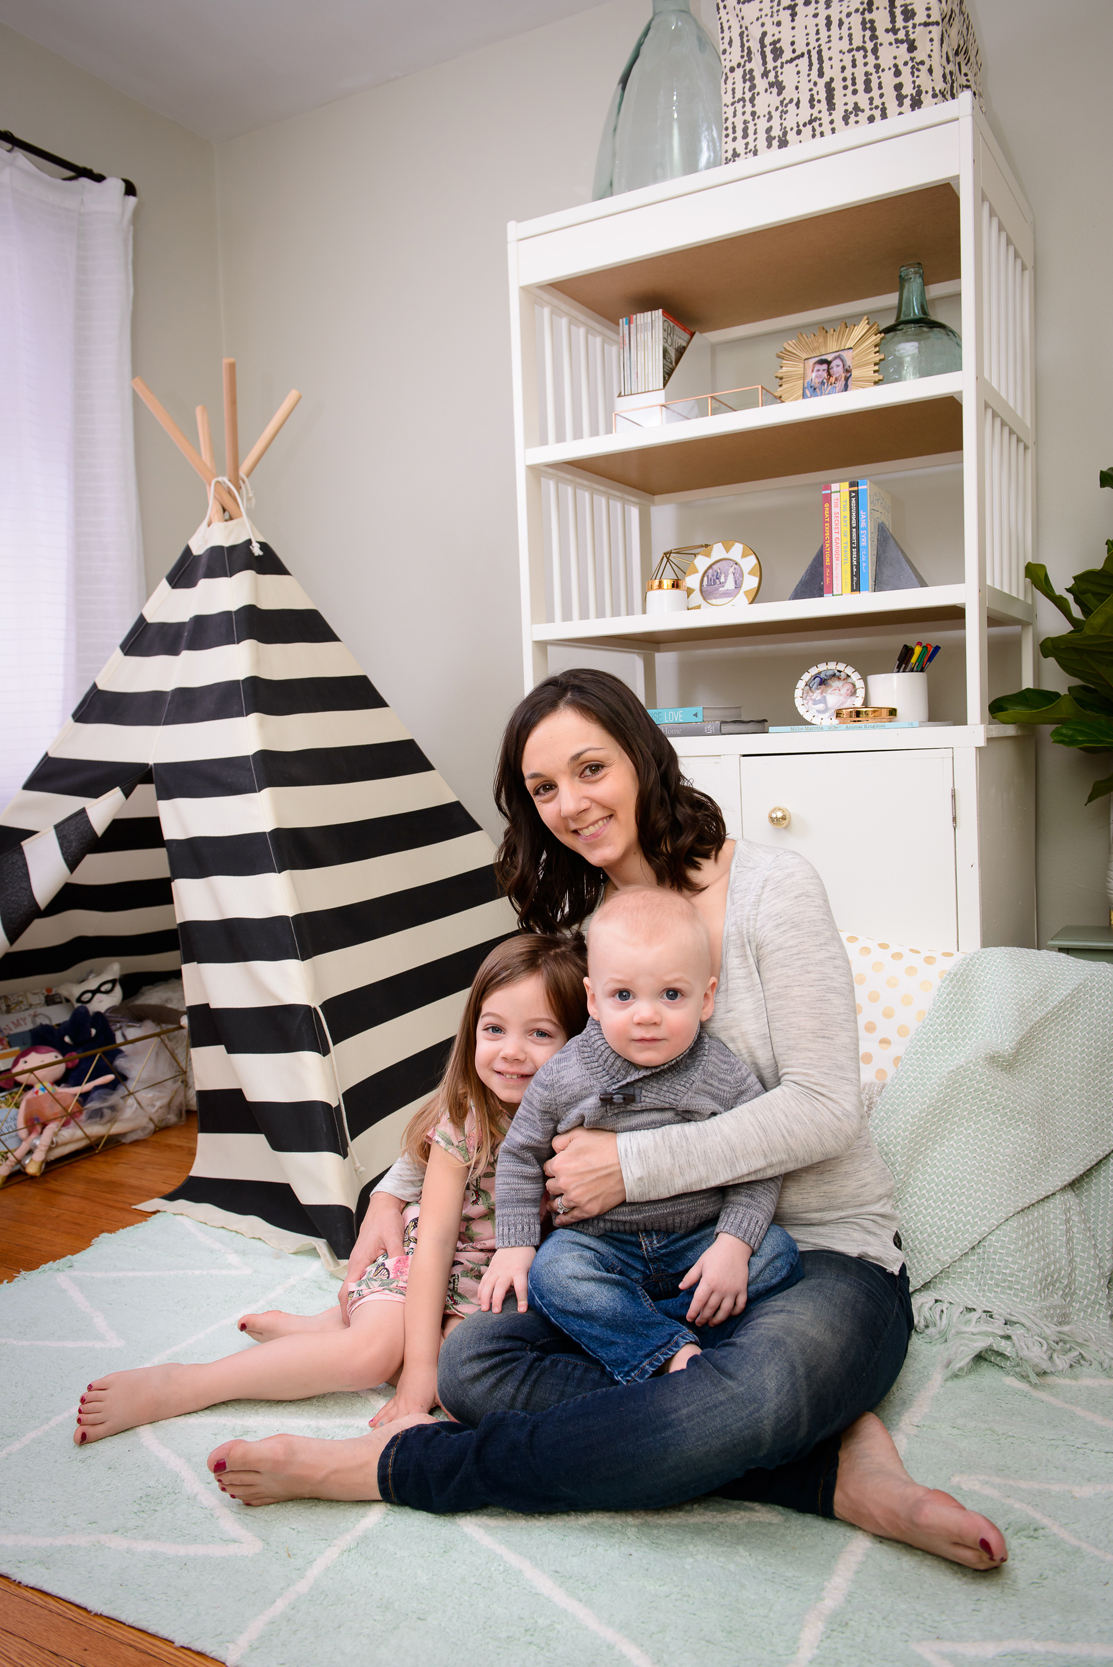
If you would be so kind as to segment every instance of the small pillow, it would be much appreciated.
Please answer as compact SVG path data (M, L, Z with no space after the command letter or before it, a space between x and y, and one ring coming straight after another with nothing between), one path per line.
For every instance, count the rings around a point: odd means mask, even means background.
M896 1071L910 1036L922 1022L944 975L962 956L959 952L922 950L864 938L848 933L842 933L855 981L862 1084L884 1084Z

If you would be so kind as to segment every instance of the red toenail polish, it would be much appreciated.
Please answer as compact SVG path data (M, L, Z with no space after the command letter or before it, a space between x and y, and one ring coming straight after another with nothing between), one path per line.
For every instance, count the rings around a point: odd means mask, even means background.
M986 1555L992 1558L995 1557L990 1543L986 1539L982 1538L979 1543L981 1548Z
M83 1405L87 1396L81 1395L79 1404Z
M238 1329L242 1332L246 1331L246 1325L243 1323L239 1323Z
M85 1443L87 1439L87 1432L82 1429L80 1436L80 1443Z
M226 1461L217 1461L213 1468L215 1473L220 1473L226 1470L227 1466Z
M87 1392L91 1391L93 1387L94 1386L90 1383L87 1387Z

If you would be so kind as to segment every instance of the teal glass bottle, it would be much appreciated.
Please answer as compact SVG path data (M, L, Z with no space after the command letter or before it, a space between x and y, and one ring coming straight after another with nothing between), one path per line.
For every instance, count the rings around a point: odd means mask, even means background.
M722 95L721 66L718 52L684 0L653 0L653 14L637 41L617 85L607 113L596 166L593 195L596 200L720 165L722 153Z
M898 382L960 370L962 366L961 339L953 329L928 313L923 268L919 262L900 267L897 319L881 331L882 353L879 369L882 383Z

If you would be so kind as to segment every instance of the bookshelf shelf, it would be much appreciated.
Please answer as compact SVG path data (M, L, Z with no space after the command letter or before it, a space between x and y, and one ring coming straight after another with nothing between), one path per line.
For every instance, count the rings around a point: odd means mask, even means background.
M931 673L954 726L884 732L678 738L683 772L722 805L730 833L796 848L816 864L844 929L971 950L985 943L1034 944L1034 768L1031 737L987 723L991 676L1020 648L1020 681L1034 683L1034 601L1023 571L1033 552L1032 217L983 116L968 92L955 101L508 228L524 676L526 690L547 674L550 648L616 651L634 658L638 690L655 706L657 656L690 687L730 673L744 700L779 676L779 650L838 658L853 638L868 660L904 637L952 639L942 670ZM615 435L619 319L661 307L706 338L712 390L773 381L776 348L799 329L869 315L883 324L901 264L918 260L963 340L963 370L950 375ZM756 526L766 598L786 597L821 541L820 483L875 473L902 475L908 553L931 580L925 588L799 601L763 600L731 620L707 611L646 616L643 598L655 557L699 531ZM791 827L774 833L766 816L771 804L792 807ZM914 830L931 829L911 855Z
M879 386L847 394L836 401L796 401L630 433L605 435L526 450L528 468L572 466L588 476L661 499L682 492L774 479L797 473L856 471L864 457L878 463L952 453L962 447L962 376L960 372L910 383Z
M838 636L873 626L926 628L929 623L965 625L967 606L966 586L957 584L899 591L832 597L807 601L755 602L743 615L721 621L707 618L704 610L693 610L686 614L639 615L538 624L533 627L533 641L538 644L556 643L662 652L765 640L774 636L786 641L815 640L829 633ZM987 598L987 616L994 624L1030 627L1034 622L1033 604L993 589Z

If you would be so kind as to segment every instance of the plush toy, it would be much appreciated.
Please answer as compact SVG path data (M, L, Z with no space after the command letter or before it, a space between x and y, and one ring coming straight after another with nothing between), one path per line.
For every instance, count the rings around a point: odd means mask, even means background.
M100 967L91 966L77 980L54 986L55 992L65 998L73 1007L84 1006L92 1013L103 1012L119 1004L122 998L122 989L119 982L120 962L113 962Z
M115 1080L112 1074L94 1079L77 1088L62 1087L60 1080L74 1063L72 1056L66 1057L50 1046L32 1044L17 1056L9 1076L0 1079L0 1088L26 1085L19 1106L17 1128L22 1141L0 1166L1 1187L34 1146L34 1155L26 1165L26 1174L37 1176L41 1174L55 1136L68 1123L77 1121L81 1114L80 1097L90 1089Z
M63 1086L70 1088L92 1087L89 1080L95 1072L112 1063L119 1055L114 1030L102 1010L92 1010L83 1004L74 1008L73 1013L59 1025L39 1025L31 1031L30 1046L40 1045L55 1050L69 1061L62 1079ZM99 1057L79 1057L90 1055L93 1049L101 1050ZM117 1081L112 1076L103 1081Z

